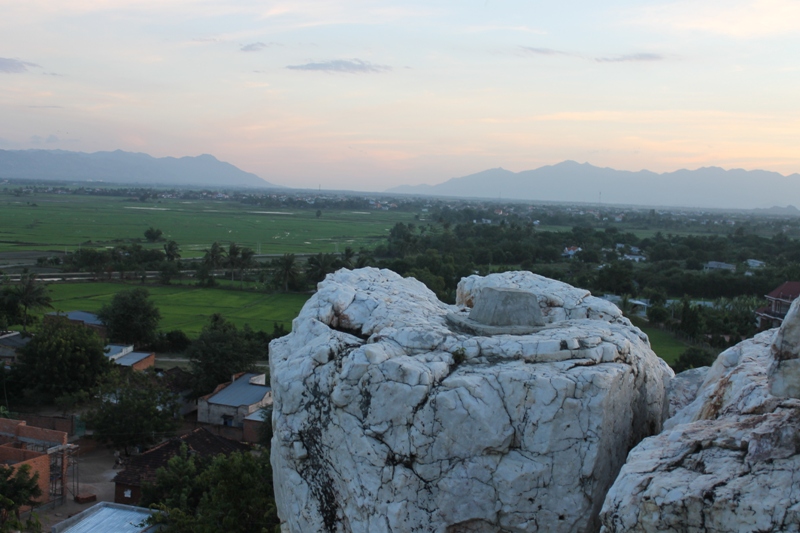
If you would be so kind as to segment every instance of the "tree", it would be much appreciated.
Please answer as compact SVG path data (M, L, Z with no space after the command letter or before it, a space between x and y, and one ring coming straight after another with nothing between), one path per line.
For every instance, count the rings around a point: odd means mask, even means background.
M38 483L39 473L35 472L31 476L31 465L24 464L15 469L0 464L0 532L6 532L15 531L23 527L20 517L20 508L24 506L31 506L36 503L37 498L43 495Z
M337 259L335 255L330 253L319 253L310 257L309 257L307 262L306 273L309 281L316 283L320 282L324 279L326 275L335 271L337 263Z
M205 251L203 261L210 269L215 270L220 268L224 261L225 257L225 251L219 243L215 241L210 248Z
M234 282L234 276L235 270L239 267L240 263L241 253L242 249L234 242L230 243L227 255L226 265L230 268L231 272L231 281Z
M64 319L46 320L39 330L27 345L20 349L20 356L18 366L14 371L20 373L22 380L53 399L93 388L97 385L99 378L109 370L110 364L104 352L104 344L95 331L82 325L73 324Z
M294 254L285 254L281 257L272 261L274 275L276 283L283 287L283 292L288 292L290 283L292 283L296 281L300 274L298 265Z
M181 258L179 245L175 240L170 240L164 244L164 251L167 261L173 261L177 260Z
M716 359L717 356L704 349L696 347L689 347L679 356L675 363L671 365L676 374L689 369L712 365Z
M123 448L128 456L130 448L136 446L143 447L158 443L164 435L173 433L178 424L175 415L178 410L177 397L161 380L155 373L115 369L101 381L99 388L100 405L90 412L87 419L95 428L95 438L119 448Z
M279 524L275 503L269 454L265 452L257 456L250 453L236 452L229 455L220 454L209 461L196 458L183 446L180 455L173 457L166 468L158 468L155 484L144 486L142 505L154 506L162 511L151 518L150 523L167 524L169 532L188 533L215 533L219 531L242 533L275 530Z
M143 233L148 242L155 242L159 240L163 234L162 230L156 228L150 227Z
M28 313L30 309L52 308L51 304L52 300L48 293L45 285L36 282L36 274L23 274L18 285L13 288L12 297L16 299L17 304L23 309L23 330L27 331L28 319Z
M158 325L161 318L159 310L149 298L149 292L143 288L135 288L130 290L122 291L114 295L110 304L103 306L98 313L98 318L107 326L109 338L113 341L140 346L150 345L156 338Z
M241 330L218 314L211 315L208 325L204 326L199 336L189 347L186 353L191 361L192 370L196 379L196 393L206 394L212 391L218 384L229 381L234 373L254 371L256 362L260 359L267 359L269 336L261 332L255 332L247 325Z

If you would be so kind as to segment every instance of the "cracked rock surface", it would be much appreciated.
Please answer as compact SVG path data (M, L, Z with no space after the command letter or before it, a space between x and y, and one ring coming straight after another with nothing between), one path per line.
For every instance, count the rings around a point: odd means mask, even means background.
M354 271L342 270L327 277L293 323L293 333L270 344L270 364L273 399L272 461L278 510L284 532L401 533L585 532L599 529L598 515L605 495L630 450L639 440L660 430L666 410L665 385L673 373L650 349L646 338L613 305L563 283L529 273L511 273L465 278L459 286L457 307L441 303L423 284L388 271L369 268ZM445 316L454 313L465 314L486 286L526 290L536 294L545 326L534 334L476 336L452 330Z
M604 532L733 532L800 532L800 400L772 394L769 387L780 362L796 360L800 344L795 340L800 321L796 313L788 315L781 329L764 332L721 353L710 369L685 377L680 373L674 381L690 383L703 379L690 404L683 399L672 404L685 404L666 423L663 433L645 440L632 450L624 467L608 494L601 515ZM682 399L693 386L677 388Z

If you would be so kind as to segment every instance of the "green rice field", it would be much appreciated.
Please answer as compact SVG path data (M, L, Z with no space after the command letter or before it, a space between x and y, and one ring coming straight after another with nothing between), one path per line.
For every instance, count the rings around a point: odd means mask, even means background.
M311 294L265 293L214 288L201 288L189 285L146 286L153 301L162 314L160 328L163 332L179 328L192 338L197 336L212 314L219 313L226 319L240 327L249 324L253 329L271 332L275 323L282 324L287 330L291 330L291 321L295 318ZM48 285L54 310L65 312L75 310L94 312L110 302L114 293L141 285L114 283L68 283Z
M183 258L199 256L215 241L225 244L231 242L250 247L260 254L310 253L343 251L348 245L356 250L362 247L371 247L386 237L390 228L397 222L413 222L415 213L395 211L323 210L321 217L316 218L316 209L270 209L228 201L192 201L165 199L155 203L140 203L117 197L40 194L23 200L8 196L0 197L0 252L23 251L73 251L79 247L109 247L143 238L144 231L151 227L162 229L164 238L179 242ZM144 246L162 247L161 242Z
M634 317L631 322L649 336L651 347L656 354L670 365L674 363L677 358L690 346L676 338L668 332L648 325L646 321Z

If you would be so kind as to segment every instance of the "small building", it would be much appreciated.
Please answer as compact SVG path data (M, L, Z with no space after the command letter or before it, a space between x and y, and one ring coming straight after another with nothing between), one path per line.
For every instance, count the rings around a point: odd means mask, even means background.
M163 527L159 525L146 525L145 521L157 511L139 507L108 502L100 502L51 527L51 533L88 533L103 532L126 533L149 533L157 531Z
M240 373L232 376L232 381L220 385L210 394L198 398L198 411L197 418L198 422L237 427L243 427L245 417L265 406L272 406L272 392L270 387L265 384L265 374L245 373Z
M160 371L160 375L168 389L178 397L180 403L179 414L182 417L197 410L197 403L196 399L193 395L193 375L177 366L168 370Z
M752 259L747 259L745 262L748 268L753 269L758 269L763 268L766 266L766 262L758 260Z
M45 320L64 319L72 323L82 325L91 329L95 330L102 339L107 338L107 329L104 323L100 320L96 314L84 311L70 311L65 313L56 311L45 315Z
M714 261L710 261L704 265L703 270L707 272L710 271L723 270L733 272L737 271L735 265L722 262Z
M155 365L155 352L135 352L132 345L122 345L108 344L105 348L107 358L120 366L127 367L136 370L144 370Z
M568 246L570 247L565 247L563 252L562 255L564 257L573 258L577 253L582 251L582 248L577 246Z
M646 261L646 257L642 255L630 254L624 254L622 258L623 260L635 262L637 263Z
M800 297L800 282L792 281L787 281L766 295L765 296L768 302L767 306L755 310L758 329L768 329L778 327L782 324L784 318L794 300Z
M271 424L271 409L259 409L244 418L243 431L243 436L242 441L250 443L256 443L260 441L259 436L265 424Z
M181 446L185 445L189 452L203 458L240 451L250 451L249 445L221 436L216 435L204 428L199 428L182 436L173 438L137 456L132 457L125 469L117 474L114 479L115 487L115 502L131 505L137 505L141 498L141 488L146 483L152 483L156 481L156 471L162 467L166 467L169 460L179 454Z
M31 467L31 475L39 473L38 484L43 494L37 501L44 503L54 500L62 503L66 494L68 457L74 447L67 443L68 437L65 432L29 426L22 420L0 418L0 464L15 469L27 464Z
M30 336L24 335L19 332L13 331L6 331L4 332L0 332L0 364L10 365L16 363L19 355L19 350L25 346L31 340Z

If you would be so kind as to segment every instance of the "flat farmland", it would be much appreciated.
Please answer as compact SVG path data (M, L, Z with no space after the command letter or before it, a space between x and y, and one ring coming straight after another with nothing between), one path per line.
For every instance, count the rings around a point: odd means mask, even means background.
M165 331L180 329L193 339L197 336L212 314L218 313L238 327L248 324L254 329L272 332L275 323L282 324L287 330L291 330L291 323L311 294L285 293L266 293L215 288L201 288L191 285L172 285L168 286L146 286L152 300L159 309L162 316L160 330ZM75 310L97 312L103 305L108 304L117 292L142 286L138 284L97 283L61 283L48 285L54 310L65 312Z
M157 202L140 203L117 197L44 194L22 198L0 196L0 252L73 251L79 247L109 247L143 238L144 231L151 227L162 229L164 238L178 241L183 258L198 257L215 241L225 244L232 242L253 248L259 254L342 252L347 245L357 250L362 247L370 248L385 237L396 222L413 222L415 214L409 212L370 210L322 210L322 217L316 218L316 208L300 209L270 209L228 201L192 201L164 199ZM151 244L143 242L144 246L160 247L161 243Z

